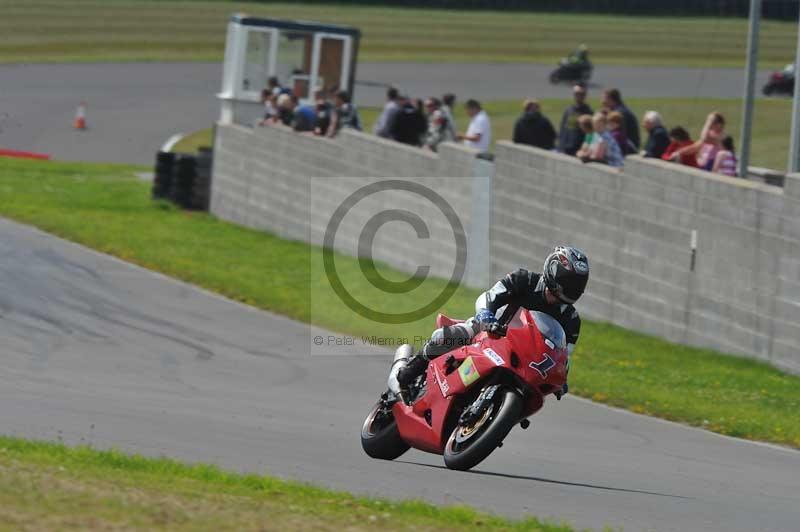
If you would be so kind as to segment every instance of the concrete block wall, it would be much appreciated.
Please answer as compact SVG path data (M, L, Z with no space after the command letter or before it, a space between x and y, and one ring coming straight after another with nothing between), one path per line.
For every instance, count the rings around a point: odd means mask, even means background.
M600 165L585 165L573 158L501 141L497 146L490 247L495 277L517 267L530 264L530 257L543 257L555 242L569 242L584 249L591 259L592 279L579 307L585 315L682 343L712 348L764 360L789 371L800 372L800 327L796 318L800 305L800 176L789 176L785 190L634 156L627 158L623 172ZM692 270L692 235L695 231L697 240L695 263Z
M391 177L430 188L455 210L468 240L466 283L481 288L520 265L534 270L557 241L579 246L589 254L592 270L590 285L578 308L584 315L679 342L757 358L794 372L800 370L800 253L800 173L787 176L784 189L704 172L664 162L629 156L623 172L601 165L583 164L573 158L503 141L497 143L495 165L475 158L475 151L447 143L435 154L346 129L335 140L306 136L275 127L250 129L232 125L217 126L211 209L216 216L287 238L321 244L334 212L352 193L365 185ZM418 214L431 234L420 239L408 223L391 222L374 235L373 257L411 273L420 265L429 265L432 275L449 278L455 266L456 244L449 222L428 198L398 189L365 198L343 219L333 247L347 255L360 255L359 239L365 225L377 212L401 208ZM695 233L697 247L693 266L691 244Z
M282 237L322 245L326 230L336 210L351 194L368 184L393 178L425 187L440 197L456 213L462 237L468 240L472 231L473 205L472 196L475 183L475 151L455 144L443 144L437 154L345 129L334 139L301 135L282 127L245 128L235 125L218 125L215 143L215 163L212 189L211 212L221 218L250 227L269 231ZM334 241L334 249L347 254L360 256L359 243L365 224L377 213L388 210L406 210L419 215L429 233L420 238L407 222L388 222L375 234L372 257L406 271L415 272L420 265L427 265L434 276L450 278L456 266L457 248L455 231L446 217L426 193L420 194L403 190L390 190L366 197L342 219ZM461 264L473 284L483 285L489 282L488 255L470 254L467 246L467 260ZM491 204L485 202L481 218L489 221ZM469 276L471 272L483 272L482 276Z

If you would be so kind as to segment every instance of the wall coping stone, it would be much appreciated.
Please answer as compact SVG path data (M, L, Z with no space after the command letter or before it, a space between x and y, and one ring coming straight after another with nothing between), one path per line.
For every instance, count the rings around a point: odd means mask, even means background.
M661 169L693 176L702 179L707 179L712 181L746 189L766 192L774 194L782 194L781 189L777 187L756 181L713 173L695 168L653 158L647 158L637 155L630 155L626 157L626 161L634 161L634 169L637 163L642 166L651 166ZM629 172L625 170L625 173L634 173L633 171Z

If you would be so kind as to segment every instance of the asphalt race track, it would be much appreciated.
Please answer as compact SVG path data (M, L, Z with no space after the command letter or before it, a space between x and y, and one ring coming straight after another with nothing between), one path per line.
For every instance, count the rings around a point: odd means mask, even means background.
M131 63L124 64L0 65L0 148L6 148L47 153L60 160L110 161L152 164L155 152L171 135L209 128L219 113L215 95L221 85L221 65L216 63ZM561 97L570 97L569 84L551 86L548 80L551 65L515 64L450 64L360 63L357 72L356 100L360 106L383 104L386 84L394 84L412 96L422 97L452 91L463 101L470 97L486 100ZM741 97L743 84L743 69L714 69L663 67L609 67L597 66L590 90L599 91L602 87L617 86L629 97ZM82 100L88 103L88 131L74 131L71 126L76 107ZM766 79L767 73L761 72L758 83L759 90Z
M167 455L189 461L208 461L239 470L271 473L361 493L393 497L420 497L437 504L465 503L514 517L528 513L565 520L582 527L623 526L625 530L797 531L800 511L800 452L722 437L703 431L611 409L567 396L562 402L549 401L527 431L515 428L503 447L471 473L443 470L441 458L412 450L395 463L371 460L362 453L358 439L361 421L383 387L390 354L372 352L372 356L310 356L311 335L329 334L272 314L257 311L0 218L0 425L4 434L120 448L150 455Z

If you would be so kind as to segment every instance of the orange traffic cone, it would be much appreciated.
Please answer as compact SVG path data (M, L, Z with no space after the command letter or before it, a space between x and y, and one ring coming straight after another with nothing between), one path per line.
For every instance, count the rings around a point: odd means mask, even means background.
M82 130L86 129L86 102L81 102L76 111L75 117L73 122L73 126L75 129Z

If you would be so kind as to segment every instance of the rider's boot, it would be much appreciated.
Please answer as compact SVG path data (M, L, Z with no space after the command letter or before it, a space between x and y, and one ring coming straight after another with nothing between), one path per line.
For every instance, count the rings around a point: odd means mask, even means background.
M401 390L407 390L417 377L424 373L430 361L454 349L468 344L476 332L471 322L452 325L440 328L433 332L432 336L419 353L409 358L405 366L399 369L396 375L397 381Z
M416 378L424 372L427 368L429 361L422 353L418 353L409 359L406 365L399 370L397 374L397 380L401 389L407 389Z
M557 399L557 400L561 400L562 397L568 393L569 388L567 383L564 383L561 390L554 393Z

